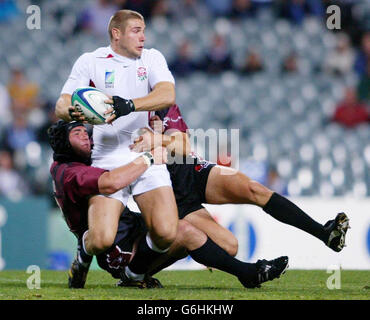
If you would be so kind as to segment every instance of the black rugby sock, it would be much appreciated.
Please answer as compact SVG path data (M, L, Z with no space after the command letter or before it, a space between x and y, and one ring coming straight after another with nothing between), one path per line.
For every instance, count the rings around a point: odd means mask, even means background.
M246 280L252 280L256 277L257 273L256 264L243 262L235 258L230 255L223 249L215 243L208 237L204 245L197 249L189 251L189 255L197 262L206 266L218 269L225 272L232 274L238 277L241 277Z
M149 266L151 265L154 260L164 253L165 252L159 252L155 251L151 248L149 246L147 242L146 236L143 236L139 241L136 252L133 258L129 264L128 266L129 270L136 274L140 275L141 274L145 274L148 270Z
M327 233L322 225L315 221L310 217L303 211L293 203L286 198L282 196L277 193L273 193L273 194L267 203L263 208L264 211L279 221L288 224L304 231L308 233L325 242L326 242L328 237Z

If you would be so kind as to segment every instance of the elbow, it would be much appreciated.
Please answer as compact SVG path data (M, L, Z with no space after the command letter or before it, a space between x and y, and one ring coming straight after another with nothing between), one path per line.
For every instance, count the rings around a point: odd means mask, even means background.
M170 91L169 89L168 92L166 96L166 100L165 105L166 103L167 107L169 107L173 106L176 102L176 96L175 89L173 86Z
M168 103L169 106L173 106L176 102L176 96L174 91L172 95L170 95Z
M118 192L121 188L122 190L122 185L117 181L113 181L108 185L106 186L104 194L112 194Z

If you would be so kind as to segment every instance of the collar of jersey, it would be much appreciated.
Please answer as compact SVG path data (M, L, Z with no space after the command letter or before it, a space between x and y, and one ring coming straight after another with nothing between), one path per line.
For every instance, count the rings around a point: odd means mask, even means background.
M117 60L125 64L125 66L128 66L134 63L135 63L136 59L129 58L118 54L112 50L111 46L108 46L108 49L109 53L113 55L115 60Z

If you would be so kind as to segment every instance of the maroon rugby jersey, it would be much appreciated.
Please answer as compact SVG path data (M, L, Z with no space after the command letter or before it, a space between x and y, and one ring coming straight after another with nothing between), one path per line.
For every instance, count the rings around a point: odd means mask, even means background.
M162 121L163 121L164 131L165 132L172 129L175 129L185 133L188 128L188 127L183 118L180 111L179 107L176 104L168 108L161 110L155 112L155 114L159 116Z
M89 196L99 194L98 181L99 178L106 170L90 166L79 162L61 163L54 161L50 169L54 184L54 195L57 202L71 231L78 236L82 235L84 231L88 229L88 221L87 217L88 207L88 200Z

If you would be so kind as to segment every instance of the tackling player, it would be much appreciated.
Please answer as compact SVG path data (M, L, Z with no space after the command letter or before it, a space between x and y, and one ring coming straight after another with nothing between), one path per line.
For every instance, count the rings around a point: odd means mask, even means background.
M82 55L78 58L56 104L56 116L66 121L77 120L83 121L84 117L71 106L71 94L79 87L93 86L113 97L113 113L104 125L95 126L93 134L95 147L92 156L92 162L95 167L111 170L134 160L139 155L129 149L131 134L134 130L148 125L148 113L139 111L160 109L171 106L175 100L175 92L174 79L162 54L157 49L144 49L145 35L145 20L137 11L121 10L114 14L109 23L108 29L110 45ZM168 250L176 235L178 219L177 209L169 175L166 166L152 166L139 178L121 190L108 196L94 196L89 199L89 232L83 241L89 254L99 254L111 246L115 238L120 215L127 203L128 196L132 194L142 213L148 228L150 242L141 244L146 255L140 255L141 248L135 256L135 260L128 270L129 275L135 279L143 279L146 268L151 261Z
M259 206L266 212L279 221L293 226L307 232L322 241L334 251L340 252L345 245L345 238L349 225L349 220L345 213L338 213L334 220L330 220L324 225L319 224L289 200L248 177L242 173L234 169L219 166L194 156L183 160L182 164L166 164L169 170L179 212L179 217L185 219L204 232L217 243L221 246L225 243L231 248L235 248L235 244L229 242L230 238L227 234L227 230L216 223L207 210L203 207L201 203L218 204L253 204ZM165 132L170 132L170 136L165 135L158 137L158 132L154 133L148 129L130 148L137 151L149 150L158 145L168 146L171 153L175 151L187 155L190 147L174 149L174 140L184 139L183 145L189 145L188 136L186 132L187 126L182 117L178 106L175 105L168 109L159 111L151 119L151 126L154 127L154 120L161 120L159 127ZM228 170L229 175L222 174L221 170Z
M85 126L79 122L74 122L68 123L62 120L60 120L48 129L48 133L50 144L54 151L53 160L50 170L54 183L54 192L56 200L62 211L65 219L70 229L76 236L79 240L79 259L82 269L89 267L92 257L87 252L84 240L92 223L90 214L91 206L89 208L89 197L99 194L106 195L112 194L125 187L137 179L153 164L160 165L166 162L167 156L166 150L163 148L156 149L154 153L145 153L133 161L125 165L109 171L91 166L91 142Z
M91 166L91 142L85 127L81 122L68 123L60 119L56 124L52 125L48 131L49 140L54 152L54 161L50 169L53 178L55 189L55 197L63 213L68 226L78 239L77 257L73 262L69 275L69 288L83 288L92 258L86 251L85 245L83 240L90 225L88 198L99 193L110 194L127 185L142 174L150 167L150 160L151 154L146 153L133 162L121 167L109 171ZM260 260L255 263L247 263L237 260L216 244L204 233L182 219L179 223L179 228L175 240L170 249L169 254L177 259L184 249L199 263L222 270L237 276L240 282L247 288L259 287L261 283L277 278L284 272L288 264L288 257L281 257L270 261ZM161 287L159 281L148 276L134 281L126 275L127 265L131 264L135 255L131 254L135 243L139 245L150 240L143 222L139 215L126 209L120 217L114 243L109 249L97 256L98 262L101 267L111 273L113 277L121 279L120 285L125 286L154 287ZM155 164L165 163L166 153L165 148L159 147L155 149L153 158Z

